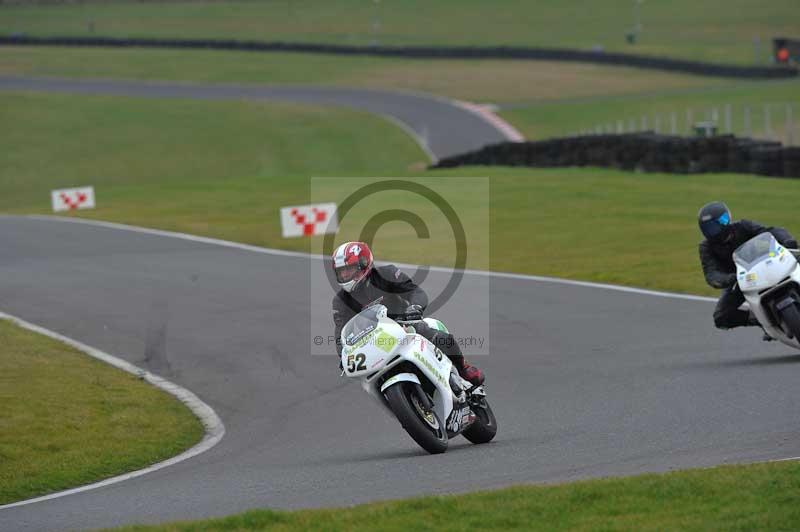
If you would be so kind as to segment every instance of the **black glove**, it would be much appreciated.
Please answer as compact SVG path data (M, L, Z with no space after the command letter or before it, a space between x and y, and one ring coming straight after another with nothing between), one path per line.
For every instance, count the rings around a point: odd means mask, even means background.
M421 321L423 318L423 310L422 306L418 305L409 305L406 310L404 317L404 321Z

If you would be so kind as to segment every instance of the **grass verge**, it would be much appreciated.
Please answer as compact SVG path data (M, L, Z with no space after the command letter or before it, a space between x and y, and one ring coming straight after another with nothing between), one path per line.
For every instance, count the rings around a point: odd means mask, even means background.
M597 45L609 50L739 63L764 62L770 51L771 37L794 34L799 20L795 0L773 0L767 3L744 0L707 0L701 3L688 0L643 3L637 18L631 1L618 0L593 3L590 10L581 0L527 2L511 1L454 0L366 3L360 0L341 0L334 2L320 0L257 2L239 0L222 2L114 2L49 5L2 6L0 32L42 35L82 35L257 39L296 42L329 42L349 44L415 44L520 45L589 48ZM642 25L637 45L626 44L625 35L638 23ZM752 42L757 37L762 43L759 51Z
M492 270L545 275L692 293L714 294L703 282L697 255L698 233L695 220L698 207L714 199L726 199L735 215L783 226L800 235L795 213L800 181L738 175L696 175L636 174L604 169L463 168L444 171L408 170L424 155L405 134L377 118L339 111L245 102L217 102L21 94L4 94L0 115L7 148L0 153L0 213L48 213L51 188L89 184L96 186L98 209L78 212L80 216L210 236L257 245L302 251L319 248L319 239L282 239L277 210L282 206L309 202L311 177L375 176L440 178L444 187L448 177L489 176L491 185L488 198L465 189L460 195L464 206L458 213L468 223L476 212L469 204L490 210L489 240L469 240L471 255L487 257ZM409 254L408 242L419 242L410 226L399 225L393 232L378 232L376 243L382 258L452 265L451 249L419 245ZM361 229L356 212L341 229L338 239L357 238ZM431 234L449 231L443 224L440 228L432 215Z
M86 484L147 466L176 455L198 442L203 434L203 426L186 407L171 396L128 374L109 366L57 341L31 332L0 318L0 424L0 505Z
M619 121L627 132L632 122L637 130L642 130L642 119L646 120L646 129L653 130L657 127L663 133L671 133L671 118L674 113L678 134L692 134L691 125L699 121L712 119L715 111L720 132L726 132L725 106L730 106L731 131L742 136L748 130L746 113L749 113L749 130L751 136L786 141L788 124L793 127L793 144L800 144L800 130L797 117L800 110L800 80L761 82L733 82L723 86L710 86L699 88L676 89L620 96L608 95L562 101L534 102L529 104L509 105L502 109L501 116L513 124L528 138L537 139L566 135L599 126L611 126L615 132ZM787 119L786 104L793 106L792 116Z
M220 519L168 524L149 527L129 527L118 530L146 532L261 530L280 532L307 530L347 531L351 530L420 531L451 531L477 529L493 531L522 530L619 530L658 531L666 530L705 531L794 530L800 520L800 507L796 503L800 493L800 465L796 461L684 471L659 475L651 474L627 478L592 480L553 486L526 486L455 496L440 496L370 504L347 508L288 512L265 510L258 510Z

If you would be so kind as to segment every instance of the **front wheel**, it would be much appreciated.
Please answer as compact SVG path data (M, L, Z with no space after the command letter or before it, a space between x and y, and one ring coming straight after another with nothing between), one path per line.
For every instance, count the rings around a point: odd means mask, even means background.
M448 446L448 436L443 424L434 410L431 402L420 385L412 382L401 382L388 388L385 392L385 396L391 409L403 427L408 433L423 449L432 454L437 454L445 452Z
M781 316L788 329L789 334L793 336L795 339L800 341L800 311L798 308L797 304L792 304L780 311L781 312Z
M480 444L487 443L495 437L497 430L497 423L492 410L485 398L481 398L479 402L472 404L471 407L476 416L475 422L462 433L466 439L475 444Z

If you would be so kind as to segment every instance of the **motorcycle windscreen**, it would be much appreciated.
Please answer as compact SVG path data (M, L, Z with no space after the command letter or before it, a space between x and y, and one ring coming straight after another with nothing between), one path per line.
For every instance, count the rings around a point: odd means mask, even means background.
M342 332L346 345L351 346L355 344L362 338L374 330L378 326L380 314L385 315L385 308L381 305L376 305L367 308L352 318L345 326Z
M752 266L763 260L777 255L779 244L773 235L769 232L765 232L751 239L738 248L733 255L734 262L745 270L750 270Z

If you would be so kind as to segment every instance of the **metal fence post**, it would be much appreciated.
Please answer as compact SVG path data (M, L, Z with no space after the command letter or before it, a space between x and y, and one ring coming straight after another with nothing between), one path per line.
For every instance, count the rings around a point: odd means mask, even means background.
M749 105L745 105L743 109L743 124L744 136L748 138L752 136L751 125L751 113Z
M771 118L770 109L770 104L764 104L764 115L763 119L764 127L764 133L766 137L771 139L773 135L772 132Z
M677 117L675 112L673 111L670 116L671 134L676 136L677 132Z
M731 108L731 104L726 104L724 108L725 118L725 130L728 134L732 133L732 123Z

